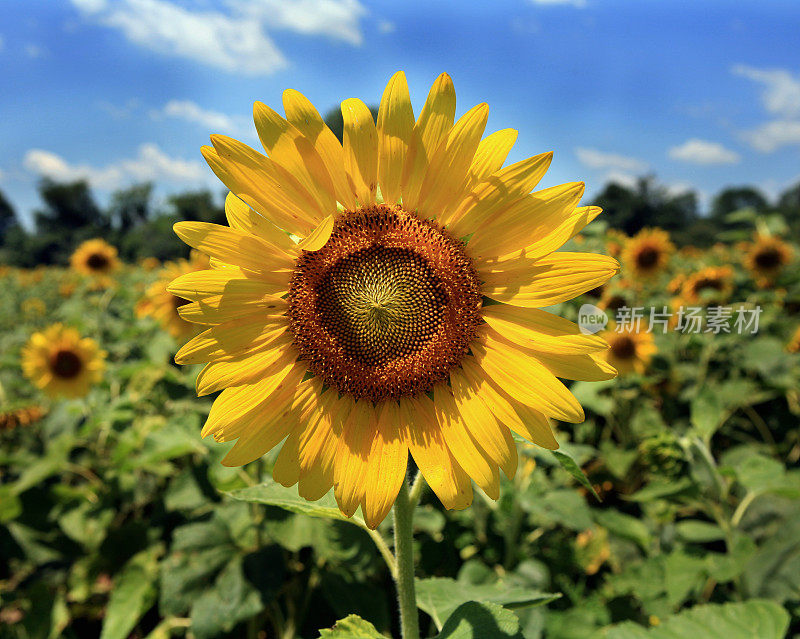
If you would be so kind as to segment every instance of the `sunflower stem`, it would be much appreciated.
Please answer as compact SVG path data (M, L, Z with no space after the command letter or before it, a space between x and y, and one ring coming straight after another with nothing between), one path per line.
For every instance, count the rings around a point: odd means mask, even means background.
M417 499L412 499L407 482L405 480L401 487L393 508L394 524L394 540L397 569L395 579L398 595L401 625L401 634L403 639L420 639L419 626L415 588L413 545L413 517Z

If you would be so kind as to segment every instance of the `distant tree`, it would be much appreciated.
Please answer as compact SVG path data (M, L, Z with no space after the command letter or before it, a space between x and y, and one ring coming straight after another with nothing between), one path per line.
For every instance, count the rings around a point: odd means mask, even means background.
M225 224L226 219L223 207L216 203L214 195L208 190L200 190L173 195L168 198L168 203L174 216L179 220L187 220L209 222L220 224Z
M111 196L108 213L108 217L113 225L122 230L127 230L146 222L151 214L151 202L153 187L153 183L148 183L137 184L124 189L117 190Z
M712 203L710 214L710 219L723 221L728 214L746 208L751 208L757 211L763 211L768 208L769 204L764 195L755 188L746 186L726 188L717 195L716 195Z
M83 180L67 183L58 183L46 178L40 182L38 190L45 208L34 213L37 230L45 232L65 232L71 237L77 229L88 227L94 230L108 229L108 220L96 203L87 182Z
M343 116L339 107L334 107L325 113L324 120L327 125L336 136L340 142L343 140ZM375 120L377 121L378 107L372 104L369 108Z
M6 230L10 228L13 225L17 224L17 219L13 207L2 192L0 192L0 238L4 237Z
M800 182L799 182L779 195L777 204L778 210L783 216L791 230L793 236L796 241L800 242Z
M696 194L689 192L677 194L672 193L665 187L657 184L652 176L639 178L634 188L612 182L606 185L602 192L595 198L594 203L604 209L604 216L609 225L622 230L631 235L645 227L656 226L671 231L684 230L698 218L698 207Z

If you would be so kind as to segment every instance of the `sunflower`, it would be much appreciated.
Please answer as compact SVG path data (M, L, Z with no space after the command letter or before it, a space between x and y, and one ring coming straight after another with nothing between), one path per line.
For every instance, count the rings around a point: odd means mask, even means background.
M785 266L791 262L793 254L791 246L776 237L757 235L754 242L747 246L744 260L746 268L752 273L758 285L763 288L769 287L781 273Z
M138 317L150 316L157 320L175 339L186 339L198 333L198 325L182 318L180 314L180 308L188 303L186 299L174 295L167 290L169 283L182 275L198 271L208 267L208 259L203 260L195 250L191 259L165 263L163 268L158 275L158 280L152 283L146 290L143 297L136 306L136 313Z
M464 508L472 502L471 479L493 499L499 496L499 467L510 477L516 472L517 454L511 430L546 448L557 448L549 418L578 423L585 418L580 405L559 379L606 380L617 374L602 358L605 341L542 309L601 285L618 271L618 262L606 256L555 251L601 212L598 207L577 207L585 185L575 182L531 193L549 166L552 154L542 154L502 168L517 132L503 129L482 140L489 107L479 103L454 123L455 93L449 75L439 75L418 118L414 118L404 73L398 72L388 82L375 123L366 104L355 98L342 102L343 144L329 130L312 104L299 91L287 90L283 96L286 118L257 101L253 116L266 156L231 138L215 134L202 152L214 172L231 191L225 202L229 227L199 222L178 222L174 229L185 242L211 256L211 269L178 277L167 290L192 302L181 309L183 318L209 326L176 354L178 364L209 362L196 380L199 395L220 391L201 434L223 442L237 440L222 462L232 466L254 461L285 439L272 474L283 485L299 484L300 496L319 500L332 486L340 510L349 517L361 506L366 523L374 529L389 511L405 478L409 453L446 508Z
M646 368L653 356L657 351L652 333L641 330L624 330L620 332L616 331L613 321L604 336L608 344L608 349L605 353L606 361L610 364L622 375L634 372L641 374L645 372Z
M22 351L22 367L24 375L51 397L62 396L74 398L85 396L92 385L100 380L105 364L105 352L99 349L97 343L89 338L81 338L77 330L65 327L61 324L54 324L40 332L34 333Z
M707 267L688 276L683 282L680 292L678 302L685 304L700 304L708 306L719 306L727 301L733 289L733 270L728 265L718 267Z
M109 282L108 276L121 267L117 255L117 249L100 238L95 238L86 241L79 245L70 258L70 265L76 272L94 277L97 281Z
M47 408L37 405L31 405L11 410L0 412L0 432L13 430L19 427L28 426L40 420L47 414Z
M636 279L644 279L652 277L666 268L670 255L674 252L675 248L671 241L668 233L662 229L654 228L652 229L643 229L625 243L621 256L627 275Z
M617 258L621 256L623 248L630 239L625 232L620 230L611 228L606 231L605 238L605 243L606 251L613 257Z

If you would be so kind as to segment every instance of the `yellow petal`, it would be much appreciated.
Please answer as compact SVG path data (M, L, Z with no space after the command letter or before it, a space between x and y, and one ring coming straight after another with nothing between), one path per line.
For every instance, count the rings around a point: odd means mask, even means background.
M181 318L192 323L205 324L221 324L233 320L258 313L261 317L284 314L287 309L287 301L272 295L259 294L254 296L216 295L178 307L178 313Z
M557 252L534 261L524 258L515 259L485 267L479 269L479 274L484 283L482 287L483 294L492 299L509 304L526 307L545 307L554 305L573 298L604 283L619 271L618 261L606 256L586 253Z
M507 428L498 422L493 413L480 398L481 385L472 383L460 369L453 369L450 374L450 381L460 416L475 441L479 443L481 447L495 464L499 465L510 479L515 475L517 464L517 450Z
M377 163L378 145L377 130L370 110L363 102L354 98L344 100L341 105L344 126L343 131L343 147L345 159L345 167L351 183L351 187L359 203L363 205L374 203L377 185Z
M439 384L434 387L434 403L437 421L449 448L460 465L475 482L491 498L496 500L499 496L499 475L497 467L490 459L482 447L471 435L460 416L451 388L444 384Z
M487 104L483 103L472 108L456 122L430 160L428 170L421 186L417 211L425 217L435 217L443 223L447 222L450 214L460 200L461 192L466 181L466 176L485 129L489 109Z
M202 396L221 390L227 387L253 383L266 376L288 372L289 367L294 364L297 358L297 353L292 347L292 336L285 332L271 341L267 346L253 352L232 359L212 362L205 366L196 379L197 395Z
M434 153L445 139L453 124L456 105L456 97L451 78L444 72L437 79L431 88L425 104L415 125L408 152L403 181L403 205L409 210L417 210L419 203L419 193L431 159Z
M475 185L500 169L505 161L517 138L518 132L513 129L504 129L489 135L480 142L468 171L466 190L471 190Z
M571 355L547 353L531 353L557 377L564 379L586 381L602 381L612 379L617 376L617 370L601 356L592 354L583 354Z
M238 319L232 320L209 329L196 336L179 349L175 356L176 363L184 365L226 360L231 360L247 353L260 349L274 341L281 335L285 333L288 325L288 319L281 316L264 317L258 314L254 314Z
M378 145L378 182L385 202L392 204L401 202L401 183L405 161L415 122L405 75L402 71L397 71L388 82L381 101L377 121Z
M486 221L476 229L468 245L468 253L476 260L499 256L525 247L545 236L568 216L568 212L574 210L584 191L585 186L583 182L574 182L542 190L524 197Z
M337 201L341 202L348 210L356 207L354 196L347 180L347 176L344 166L344 155L341 143L327 126L318 112L310 101L298 91L288 88L283 94L283 103L287 120L293 124L314 146L325 166L332 181Z
M513 398L547 415L567 422L578 423L584 420L583 410L579 403L569 391L546 367L533 357L528 356L520 349L507 342L496 338L488 331L482 341L473 343L472 350L480 366L493 381Z
M299 453L299 435L301 427L298 423L298 427L293 429L283 444L273 469L273 479L284 486L291 486L299 482L300 476Z
M448 230L457 237L464 237L474 232L482 223L530 192L545 174L552 159L552 153L544 153L513 164L497 171L478 183L474 187L450 218Z
M186 243L204 253L228 263L250 270L264 272L288 272L294 265L285 253L274 250L269 244L250 234L228 227L209 223L184 221L176 223L173 227L177 235Z
M298 251L294 243L285 232L277 228L274 224L257 213L246 203L230 191L226 196L225 205L226 216L231 227L248 233L271 245L275 251L285 253L289 262L295 257Z
M240 142L226 136L211 135L212 147L203 147L201 151L212 170L227 187L266 218L285 230L302 236L311 231L317 222L324 217L311 196L306 192L295 178L265 156Z
M313 232L298 244L296 248L307 251L316 251L320 249L326 244L332 233L335 223L335 215L331 214L322 221Z
M462 509L471 505L473 494L472 487L468 476L454 458L447 445L435 417L433 403L425 394L414 398L402 398L399 404L401 429L414 460L428 484L447 509Z
M390 400L379 407L377 427L375 431L369 456L366 480L366 488L363 511L365 521L370 528L375 529L383 520L391 509L406 473L408 450L399 428L399 407L396 401Z
M376 427L377 418L371 400L362 400L355 403L345 424L339 441L334 471L334 493L337 503L342 511L347 517L351 517L364 499L369 456Z
M520 419L520 423L514 430L521 436L535 444L550 450L555 450L560 447L555 437L549 419L542 413L520 402L513 401L513 407Z
M581 354L597 352L608 348L606 341L598 335L584 335L577 324L540 309L526 308L504 304L489 304L480 310L485 322L508 340L527 348L542 352L561 354Z
M323 217L334 212L336 208L333 184L329 174L322 160L312 144L298 129L270 107L258 101L254 103L254 119L259 138L270 159L298 180L301 185L315 200Z
M195 301L214 296L225 296L233 301L240 299L255 299L272 295L288 286L288 275L283 286L271 283L258 275L250 277L238 269L215 270L211 269L192 272L181 276L172 281L166 288L169 292L176 296Z

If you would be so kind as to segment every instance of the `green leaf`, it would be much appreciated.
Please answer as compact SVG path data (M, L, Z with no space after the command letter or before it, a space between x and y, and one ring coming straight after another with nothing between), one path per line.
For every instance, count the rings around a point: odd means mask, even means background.
M684 541L700 543L704 543L721 540L725 538L725 532L716 524L698 520L684 520L676 523L676 532Z
M561 451L552 451L552 453L563 469L567 471L570 475L594 495L598 502L602 501L592 485L582 470L574 460L573 458Z
M333 628L320 630L320 639L385 639L385 637L378 632L371 623L355 615L349 615L349 616L337 622Z
M700 605L668 618L659 625L646 630L640 626L627 622L607 629L605 635L606 639L685 639L690 636L705 639L784 639L789 626L789 615L782 607L772 601L760 600L752 600L745 602L735 603Z
M632 541L639 545L643 550L647 550L650 546L651 536L647 526L639 519L612 509L598 510L593 511L595 521L606 529L615 536Z
M161 551L161 547L155 547L137 554L128 562L115 582L106 611L100 639L126 639L145 612L155 603L156 595L157 558Z
M783 465L776 460L760 455L754 455L749 457L736 467L736 474L739 481L747 490L759 494L771 493L793 498L800 498L800 476L796 473L787 473Z
M656 481L652 482L633 494L628 499L638 502L648 502L665 497L675 495L693 487L693 482L689 477L684 477L673 481Z
M497 604L491 603L470 601L459 606L447 620L436 639L525 639L519 628L519 620L514 613Z
M469 601L489 602L503 605L509 608L521 608L545 604L558 598L559 594L548 593L517 586L510 586L500 582L478 585L438 577L417 580L417 606L430 615L438 628L442 628L443 622L450 617L459 606Z
M691 422L696 431L704 441L709 441L722 422L724 410L718 394L715 389L709 386L700 391L694 398L691 403Z
M292 512L317 517L346 521L357 525L364 526L364 520L357 516L348 519L339 509L332 494L329 493L316 502L310 502L299 496L297 486L285 487L272 480L268 480L259 485L236 490L226 493L233 498L238 500L272 505Z

